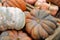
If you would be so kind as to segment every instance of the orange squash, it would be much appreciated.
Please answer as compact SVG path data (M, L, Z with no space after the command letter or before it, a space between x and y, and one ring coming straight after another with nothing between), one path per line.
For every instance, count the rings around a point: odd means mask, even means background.
M24 0L4 0L6 1L2 0L3 1L3 5L9 7L7 6L13 7L17 7L23 10L24 12L26 9L26 2L25 4Z
M30 12L25 12L26 14L26 31L35 39L40 39L42 36L43 39L47 38L51 33L52 35L57 26L55 25L57 25L55 20L54 17L53 17L45 11L44 10L34 9ZM29 15L29 13L30 13L30 14Z
M27 34L21 31L18 31L18 32L14 30L10 31L8 31L2 32L0 36L0 40L32 40Z

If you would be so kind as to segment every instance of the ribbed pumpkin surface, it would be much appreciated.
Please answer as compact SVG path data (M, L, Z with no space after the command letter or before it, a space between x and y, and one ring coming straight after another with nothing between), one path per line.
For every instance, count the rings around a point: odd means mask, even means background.
M43 10L34 9L33 11L30 12L32 13L26 12L25 11L26 15L26 31L35 39L40 39L42 37L43 38L47 38L50 34L54 34L53 33L56 28L56 24L57 25L55 20L54 17L53 17L45 11Z
M24 12L26 9L26 2L25 4L24 0L2 0L3 5L9 7L7 6L12 7L17 7L23 10Z
M25 33L21 31L17 31L19 32L12 30L14 31L8 31L2 32L2 34L0 36L0 40L31 40L31 38Z
M0 31L6 30L9 29L13 29L20 30L24 27L25 23L25 15L19 8L9 7L0 7Z

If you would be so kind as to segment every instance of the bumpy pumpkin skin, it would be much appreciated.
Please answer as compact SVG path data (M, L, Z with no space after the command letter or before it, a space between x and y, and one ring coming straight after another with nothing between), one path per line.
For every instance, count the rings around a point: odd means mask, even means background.
M19 8L9 7L0 7L0 31L3 31L9 29L13 29L20 30L24 27L25 23L25 15Z
M14 30L10 31L6 31L1 33L3 34L0 35L0 40L32 40L27 34L21 31L18 31L18 32Z
M23 10L24 12L26 9L26 2L25 4L24 0L4 0L6 1L2 0L3 2L2 1L3 5L3 6L12 7L17 7Z
M34 9L33 11L32 10L29 16L27 16L27 18L26 18L26 30L34 39L40 39L41 36L42 38L47 38L51 34L53 33L57 26L56 26L56 22L53 16L53 17L45 11L44 10ZM27 13L29 13L28 11ZM25 12L26 13L26 12ZM27 15L28 15L28 14Z

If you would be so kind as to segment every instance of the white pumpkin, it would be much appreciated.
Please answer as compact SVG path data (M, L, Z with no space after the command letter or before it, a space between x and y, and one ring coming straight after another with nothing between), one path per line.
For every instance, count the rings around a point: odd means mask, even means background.
M46 3L46 0L37 0L35 4L36 7L37 5L37 7L41 6L42 3Z
M0 7L0 31L6 30L9 29L14 29L19 30L23 28L25 24L25 15L19 8L9 7Z

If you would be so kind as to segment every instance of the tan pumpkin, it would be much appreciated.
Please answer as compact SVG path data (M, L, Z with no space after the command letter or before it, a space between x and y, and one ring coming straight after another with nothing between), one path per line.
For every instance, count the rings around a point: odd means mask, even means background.
M25 15L19 8L9 7L0 7L0 31L6 30L9 29L13 29L20 30L24 27L25 23Z
M0 40L32 40L27 34L21 31L18 31L18 32L14 30L10 31L8 31L2 32L0 36Z
M13 7L17 7L23 10L24 12L26 9L26 2L25 4L24 0L2 0L3 5L9 7L7 6Z
M45 39L46 38L51 34L53 34L53 33L57 26L55 25L57 25L55 20L54 17L53 17L48 13L46 11L37 9L33 9L29 14L29 12L25 12L26 14L26 31L35 39L40 39L41 37Z

